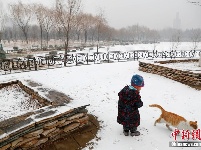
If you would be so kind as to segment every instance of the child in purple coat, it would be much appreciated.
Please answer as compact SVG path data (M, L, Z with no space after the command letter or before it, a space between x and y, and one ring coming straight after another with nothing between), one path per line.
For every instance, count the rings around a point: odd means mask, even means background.
M140 116L138 108L139 108L143 106L143 101L142 103L140 93L141 87L145 86L144 85L144 80L142 76L135 74L137 75L133 75L131 81L131 85L128 85L123 88L118 94L119 98L118 105L118 111L117 122L122 125L123 125L123 132L125 136L128 136L130 130L130 135L133 136L139 136L141 132L137 131L137 128L140 124Z

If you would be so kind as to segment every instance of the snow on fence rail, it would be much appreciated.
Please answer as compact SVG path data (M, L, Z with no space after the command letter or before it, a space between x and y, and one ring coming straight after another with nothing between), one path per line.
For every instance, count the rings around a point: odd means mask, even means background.
M178 51L174 50L170 51L159 51L155 50L151 51L145 50L137 50L133 51L125 51L127 52L117 51L102 52L86 53L67 53L69 54L65 55L62 53L54 55L39 56L31 57L18 58L6 59L1 59L0 62L0 74L14 73L19 72L35 70L47 69L60 67L64 67L64 58L67 57L66 62L67 66L80 65L96 64L101 63L120 62L121 61L135 61L141 59L156 59L160 58L165 59L188 58L192 58L201 56L201 50L182 50Z

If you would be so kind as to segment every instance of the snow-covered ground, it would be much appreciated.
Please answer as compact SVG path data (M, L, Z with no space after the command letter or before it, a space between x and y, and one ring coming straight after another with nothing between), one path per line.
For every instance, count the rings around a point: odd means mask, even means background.
M189 71L197 73L201 73L201 67L199 67L198 62L183 62L179 63L175 63L161 64L160 65L175 69L186 71Z
M131 61L127 62L110 63L86 65L62 68L29 72L5 75L0 76L0 82L5 82L18 79L19 80L31 80L42 84L51 89L55 89L68 95L74 99L70 104L75 107L90 104L87 108L90 113L98 117L98 120L102 121L101 124L102 127L97 135L101 140L92 140L95 144L93 149L100 150L109 150L113 149L118 150L164 150L175 149L179 150L184 149L189 149L196 150L201 149L201 147L193 148L175 148L169 147L169 142L175 139L171 136L171 132L166 128L164 124L160 124L156 126L153 125L155 120L158 118L161 113L159 109L149 107L150 104L159 104L167 110L178 114L189 120L198 121L198 127L201 127L200 109L201 101L201 92L178 82L166 78L158 75L142 72L138 70L138 61ZM139 109L141 117L141 123L138 129L141 133L139 137L124 136L122 131L122 126L116 122L117 113L118 93L124 86L130 84L130 80L133 74L139 74L143 76L145 81L145 85L141 91L142 101L144 102L144 106ZM178 141L186 141L177 136ZM137 49L136 44L132 47ZM192 141L191 136L189 141ZM89 149L87 146L85 150ZM164 48L168 48L165 45ZM3 98L1 98L2 102Z
M106 50L113 51L120 51L137 50L157 50L161 51L174 50L190 50L194 48L194 43L192 42L159 42L161 43L149 44L142 44L124 45L108 46L107 45ZM18 46L20 48L18 49L23 49L24 46L22 45L19 42L15 44L3 44L3 48L5 51L10 50L12 50L14 46ZM201 43L197 43L197 48L195 49L201 49ZM99 51L105 51L104 46L100 48ZM89 48L84 49L87 50L84 52L88 52L90 51ZM93 47L93 50L96 51L97 47ZM54 45L55 44L50 42L49 44L52 45L50 44ZM30 49L30 48L31 47L27 48ZM61 42L60 44L62 44ZM26 47L25 49L27 49Z
M20 115L28 111L30 111L36 109L40 107L40 104L34 99L20 88L19 85L12 85L14 86L9 86L5 87L0 90L0 97L1 101L0 106L0 121L2 121L9 118L14 117L18 115Z

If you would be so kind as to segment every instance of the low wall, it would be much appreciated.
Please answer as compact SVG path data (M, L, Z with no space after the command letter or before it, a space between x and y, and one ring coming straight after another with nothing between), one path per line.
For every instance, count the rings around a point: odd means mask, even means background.
M33 113L35 114L30 116L31 117L26 118L26 114L23 119L17 123L10 126L9 123L7 125L8 120L3 122L0 122L0 150L8 150L19 149L28 150L36 148L38 146L47 142L56 140L69 134L74 131L79 129L87 125L88 125L89 119L88 115L87 114L87 110L84 108L87 106L84 106L80 107L68 110L62 113L58 113L55 109L57 109L58 110L62 108L55 108L55 107L44 110L40 110ZM44 111L41 113L37 113L41 111Z
M139 70L144 72L156 74L160 75L165 77L182 83L188 85L192 86L196 86L201 85L201 73L197 73L189 71L186 71L175 69L162 66L161 64L171 63L188 62L198 62L198 59L185 59L183 60L174 60L158 61L150 62L146 61L144 62L140 61L139 64Z
M37 149L36 147L42 144L56 140L65 136L89 124L89 119L86 108L88 105L83 106L75 108L70 107L67 103L58 104L54 104L38 94L39 93L25 85L21 81L17 80L9 82L0 84L0 89L10 86L15 85L13 86L18 86L24 91L39 102L41 106L41 108L35 110L19 116L10 118L2 121L0 121L0 150L26 150Z

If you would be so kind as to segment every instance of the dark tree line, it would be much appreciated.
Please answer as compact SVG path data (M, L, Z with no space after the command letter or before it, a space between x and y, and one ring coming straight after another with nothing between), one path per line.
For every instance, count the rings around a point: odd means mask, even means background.
M184 41L195 42L199 42L201 37L201 29L188 29L184 31L172 28L168 28L161 30L154 30L144 26L138 25L138 24L126 27L118 30L109 26L102 12L97 15L88 14L81 11L81 0L68 0L64 1L60 0L56 0L55 6L52 8L48 8L40 4L24 4L19 1L18 3L10 5L10 17L7 13L1 16L1 26L3 27L0 31L0 40L15 41L19 40L23 41L27 43L32 42L40 42L41 48L49 46L48 41L51 39L57 40L61 40L66 46L66 53L69 46L69 41L73 42L77 41L84 44L88 42L93 43L101 41L114 41L138 43L145 43L149 42L154 43L160 41L179 42ZM197 4L201 4L198 2L196 3L192 2L190 3ZM3 18L2 16L8 16Z

